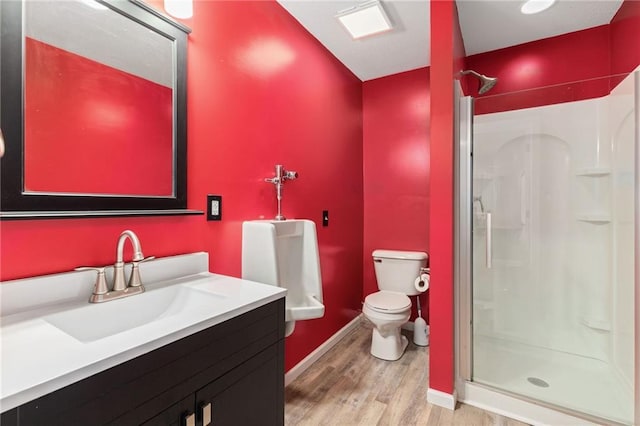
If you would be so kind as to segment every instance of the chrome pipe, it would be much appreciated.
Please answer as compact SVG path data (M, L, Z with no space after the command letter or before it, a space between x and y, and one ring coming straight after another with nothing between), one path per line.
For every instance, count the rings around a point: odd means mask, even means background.
M293 180L298 177L298 173L294 171L289 171L285 170L283 165L275 165L275 177L271 178L265 178L264 181L275 185L277 206L277 215L275 216L275 220L286 220L281 211L281 205L283 193L283 185L286 180Z

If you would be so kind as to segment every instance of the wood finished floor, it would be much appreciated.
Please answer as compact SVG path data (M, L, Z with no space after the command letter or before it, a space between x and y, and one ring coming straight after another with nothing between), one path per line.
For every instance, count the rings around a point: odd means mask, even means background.
M301 425L318 426L322 425L341 426L359 425L366 426L379 425L400 426L415 425L438 426L452 425L479 426L499 425L504 426L525 426L523 423L464 404L459 404L455 412L425 402L428 382L428 366L429 348L418 347L411 343L400 361L388 362L370 356L371 325L364 320L358 326L287 387L285 391L285 425L292 426ZM411 334L407 332L407 336L411 342Z

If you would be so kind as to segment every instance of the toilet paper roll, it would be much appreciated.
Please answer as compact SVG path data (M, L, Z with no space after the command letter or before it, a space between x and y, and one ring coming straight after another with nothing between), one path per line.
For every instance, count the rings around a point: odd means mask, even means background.
M414 283L415 289L421 292L425 292L429 287L429 282L430 278L429 274L424 273L415 279Z

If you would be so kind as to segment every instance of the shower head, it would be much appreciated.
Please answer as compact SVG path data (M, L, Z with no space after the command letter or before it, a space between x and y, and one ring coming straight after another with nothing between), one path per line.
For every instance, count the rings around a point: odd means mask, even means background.
M480 86L478 92L479 94L483 94L487 92L494 87L498 80L496 77L488 77L484 75L478 73L472 70L465 70L460 72L460 75L470 74L476 77L480 80Z

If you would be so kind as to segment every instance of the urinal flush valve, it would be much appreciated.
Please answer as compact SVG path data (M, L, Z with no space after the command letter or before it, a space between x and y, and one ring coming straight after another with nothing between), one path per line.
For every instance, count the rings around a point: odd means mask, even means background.
M275 165L275 177L271 178L265 178L265 182L271 183L275 185L276 192L277 206L277 214L275 218L277 220L283 220L287 219L281 214L281 205L283 184L284 184L286 180L293 180L298 177L298 173L294 171L288 171L284 169L284 166L280 165Z

